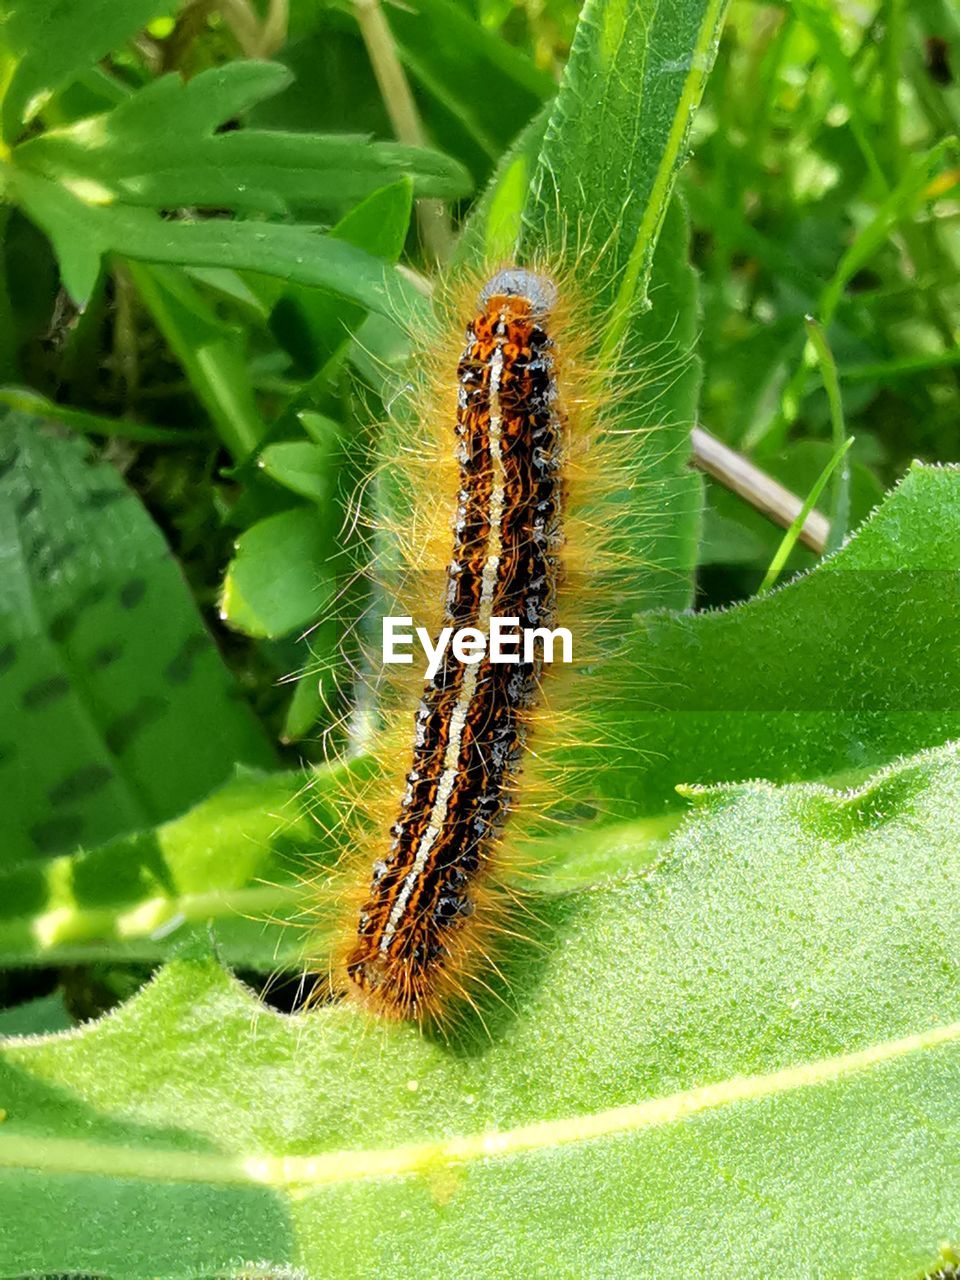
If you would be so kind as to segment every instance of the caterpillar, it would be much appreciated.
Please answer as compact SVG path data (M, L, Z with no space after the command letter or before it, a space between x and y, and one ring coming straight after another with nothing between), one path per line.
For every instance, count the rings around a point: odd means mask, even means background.
M501 834L519 771L543 669L542 650L496 666L487 655L479 664L462 662L448 648L439 671L427 684L416 710L412 759L387 853L374 863L369 894L358 915L356 940L346 956L346 978L381 1010L402 1017L419 1016L449 980L449 967L463 944L457 936L477 908L478 882L490 866L493 844ZM444 623L489 634L491 617L514 618L534 629L552 627L562 567L564 415L559 402L550 318L557 302L555 285L545 276L515 267L498 272L482 289L457 370L459 392L455 422L459 479L453 550L447 573Z
M395 611L420 619L429 638L465 628L489 640L497 619L516 619L537 643L498 666L487 648L472 662L448 644L431 674L408 667L388 672L369 654L380 723L374 734L375 774L346 782L346 817L334 835L345 852L325 894L308 885L306 971L315 975L314 998L341 996L381 1018L443 1025L463 1003L478 1009L476 994L498 976L499 948L524 914L538 932L527 882L537 875L548 830L603 807L617 815L615 798L594 795L591 776L607 746L622 760L635 745L614 740L605 723L605 703L629 696L621 662L615 685L603 683L604 660L615 654L642 575L643 535L656 536L656 511L642 508L643 464L659 463L649 405L641 407L646 379L678 367L669 349L653 363L650 351L597 355L607 316L584 304L578 283L591 275L579 261L572 269L507 264L451 285L435 299L436 329L411 338L426 358L412 384L414 413L383 428L382 457L390 461L368 476L363 493L383 481L391 496L378 504L371 542L400 549L399 584L382 567L374 573L384 592L401 599ZM547 637L557 624L573 636L573 664L548 661ZM330 899L339 902L333 943L330 939ZM627 401L635 421L622 429Z

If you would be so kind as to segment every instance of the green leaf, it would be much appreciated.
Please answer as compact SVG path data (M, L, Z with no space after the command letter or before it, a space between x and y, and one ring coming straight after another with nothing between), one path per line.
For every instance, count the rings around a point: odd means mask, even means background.
M324 700L323 675L315 670L310 670L293 681L293 693L286 712L280 740L285 744L301 741L320 720L327 708Z
M189 592L158 530L110 465L90 463L81 442L48 436L34 418L9 413L0 424L0 658L4 669L0 692L0 784L7 799L0 814L0 854L5 865L83 844L93 846L123 831L145 827L183 810L225 779L237 761L268 767L274 756L252 713L237 700L237 690L200 619Z
M74 1024L64 1004L62 994L57 992L20 1005L0 1011L0 1041L5 1037L45 1034L68 1029Z
M10 192L51 239L60 264L64 284L76 302L83 305L94 288L103 255L115 253L134 260L200 267L229 267L323 288L336 296L387 315L416 313L423 304L419 294L390 266L344 242L309 227L249 221L164 219L150 210L119 204L99 204L94 191L76 192L24 170L8 169L5 176Z
M627 328L633 311L643 309L658 235L666 215L677 171L685 156L688 132L715 55L725 8L724 0L682 0L665 8L653 0L586 0L561 86L551 113L524 221L523 245L528 253L544 247L574 253L590 276L594 293L604 286L595 281L595 258L602 253L605 288L599 299L613 308L604 344L611 352Z
M667 855L650 874L538 905L535 944L512 955L510 1004L483 1006L489 1036L472 1024L432 1038L409 1026L370 1027L366 1014L341 1005L291 1019L262 1008L208 958L184 956L124 1008L76 1032L0 1048L5 1121L0 1129L2 1256L11 1273L93 1270L124 1280L237 1273L240 1257L314 1274L350 1276L434 1274L439 1249L450 1275L612 1274L674 1277L695 1257L704 1274L766 1277L771 1257L804 1274L884 1279L931 1270L960 1215L960 1157L950 1137L960 1124L960 975L952 926L959 910L960 751L954 746L901 763L855 793L753 784L702 794Z
M371 194L349 211L333 228L332 235L386 261L397 262L402 255L410 222L415 191L409 179L404 178Z
M638 754L606 752L603 787L649 813L675 806L674 788L680 783L729 781L755 775L783 781L862 772L911 751L960 735L960 598L955 587L960 566L960 469L916 465L845 547L807 574L764 597L724 611L688 616L653 615L640 620L631 658L643 679L632 698L623 696L606 729L618 742L635 743Z
M236 554L227 572L221 604L221 616L232 626L250 635L275 638L306 626L331 606L335 591L335 578L331 564L332 544L328 518L315 507L300 506L258 522L240 536L236 545Z
M330 450L317 443L307 442L283 442L266 446L259 456L258 463L267 475L291 491L319 503L323 503L332 499L331 489L336 477L331 474Z
M603 740L621 745L601 750L594 786L603 799L595 823L560 834L552 826L538 849L540 891L550 894L648 862L675 820L676 787L760 775L781 781L856 774L897 757L903 744L914 750L960 735L960 615L954 587L960 564L960 471L917 467L842 551L787 587L724 613L649 616L638 622L632 657L644 680L634 692L615 671L591 673L596 699L604 708ZM122 877L116 867L135 864L139 840L151 849L155 837L148 834L0 881L0 964L89 957L158 959L180 940L178 930L166 936L162 926L182 912L191 921L212 920L225 955L249 968L292 962L300 941L295 932L278 945L275 932L262 933L262 916L290 919L303 905L293 874L308 869L313 845L300 839L300 811L290 798L282 804L275 789L301 790L327 804L333 779L322 770L308 787L308 778L271 779L210 801L193 812L158 837L165 847L175 847L196 829L204 831L206 880L188 889L189 906L177 905L181 893L134 875ZM263 813L274 816L278 842L289 825L292 858L270 860L257 826ZM250 844L265 854L246 880L235 849L247 823ZM91 912L77 884L101 885ZM325 816L316 829L316 841L337 823ZM616 706L601 696L612 681L619 695ZM575 764L588 765L590 751L581 743ZM179 870L156 879L167 886L178 884Z
M631 491L611 494L611 510L617 532L611 547L625 565L631 565L639 587L636 592L623 591L629 609L689 608L693 601L693 583L701 534L703 503L703 477L690 466L690 432L697 419L702 367L695 353L698 324L698 292L695 274L689 263L689 223L681 200L675 196L667 213L654 255L650 287L655 304L651 310L634 314L629 333L630 346L645 366L643 386L622 401L624 427L647 430L636 477L632 477Z
M412 180L416 196L452 198L467 194L471 181L457 162L434 151L352 135L332 136L241 128L218 132L219 125L290 84L290 72L278 64L243 60L208 70L185 82L175 73L153 81L110 111L43 134L15 148L14 164L98 202L162 209L207 208L272 213L303 205L338 213L398 178Z
M272 332L302 368L314 374L340 352L363 320L364 308L344 302L317 289L290 285L276 304L270 318ZM412 187L408 181L401 181L374 193L344 216L331 230L330 235L385 261L397 262L402 254L412 212Z
M6 87L2 109L3 136L12 141L18 132L21 121L32 119L55 89L78 72L86 69L133 35L155 17L171 11L171 0L13 0L6 8L0 28L0 47L10 66L4 70Z
M98 959L154 962L168 957L187 942L213 937L220 954L238 966L269 972L282 963L295 967L302 943L299 929L280 927L304 909L304 896L297 877L316 869L333 854L329 832L335 821L329 798L343 776L341 770L319 770L310 775L241 773L183 815L149 830L116 838L95 849L28 864L0 875L0 954L4 965L89 963Z

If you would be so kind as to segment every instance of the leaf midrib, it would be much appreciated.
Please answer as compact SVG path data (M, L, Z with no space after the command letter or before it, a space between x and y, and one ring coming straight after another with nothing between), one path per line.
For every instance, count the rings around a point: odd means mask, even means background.
M448 1166L523 1154L670 1125L696 1115L826 1084L912 1055L960 1042L960 1020L863 1049L764 1074L745 1076L595 1113L533 1123L502 1131L493 1131L379 1150L344 1150L311 1156L233 1155L191 1151L161 1151L38 1135L0 1134L0 1167L58 1174L74 1174L188 1183L256 1185L297 1194L327 1185L415 1174L428 1174Z
M694 108L699 101L712 60L708 54L728 0L710 0L702 19L691 56L691 62L673 118L665 147L650 191L645 210L626 264L622 280L612 307L610 320L602 342L602 354L608 358L616 351L626 331L630 315L636 303L645 301L652 261L652 247L656 242L667 210L669 192L678 167L681 149L690 127Z

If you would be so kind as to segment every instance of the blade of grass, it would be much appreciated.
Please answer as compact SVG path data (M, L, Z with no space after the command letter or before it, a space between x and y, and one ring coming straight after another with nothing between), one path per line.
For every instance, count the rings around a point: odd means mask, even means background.
M835 457L839 453L843 460L833 473L832 494L830 513L830 530L826 547L828 553L841 545L846 534L849 521L850 496L850 468L844 447L846 436L843 408L836 363L826 337L825 329L811 316L806 316L805 323L807 333L817 357L829 405Z
M764 594L772 588L799 536L801 530L809 514L815 506L830 477L853 443L853 436L844 441L840 448L834 453L813 486L800 512L786 533L757 592L758 597Z
M943 160L958 146L956 138L948 138L908 162L903 178L879 206L870 221L861 229L839 261L832 277L821 293L817 307L817 318L824 329L828 328L844 298L847 285L898 228L902 228L925 202L940 198L954 186L949 170L945 176L942 171ZM806 356L800 362L781 393L781 402L777 413L767 421L756 424L745 436L742 447L749 453L764 441L768 449L780 442L799 415L810 368L809 360Z

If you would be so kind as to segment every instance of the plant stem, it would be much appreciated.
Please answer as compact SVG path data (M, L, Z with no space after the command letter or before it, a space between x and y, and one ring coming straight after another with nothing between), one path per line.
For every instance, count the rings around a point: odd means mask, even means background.
M416 146L424 146L426 141L422 125L407 78L399 59L393 37L378 0L354 0L354 12L394 133L399 141ZM438 262L448 261L453 245L453 236L448 214L442 201L431 199L419 199L416 204L418 225L423 242L429 254Z

